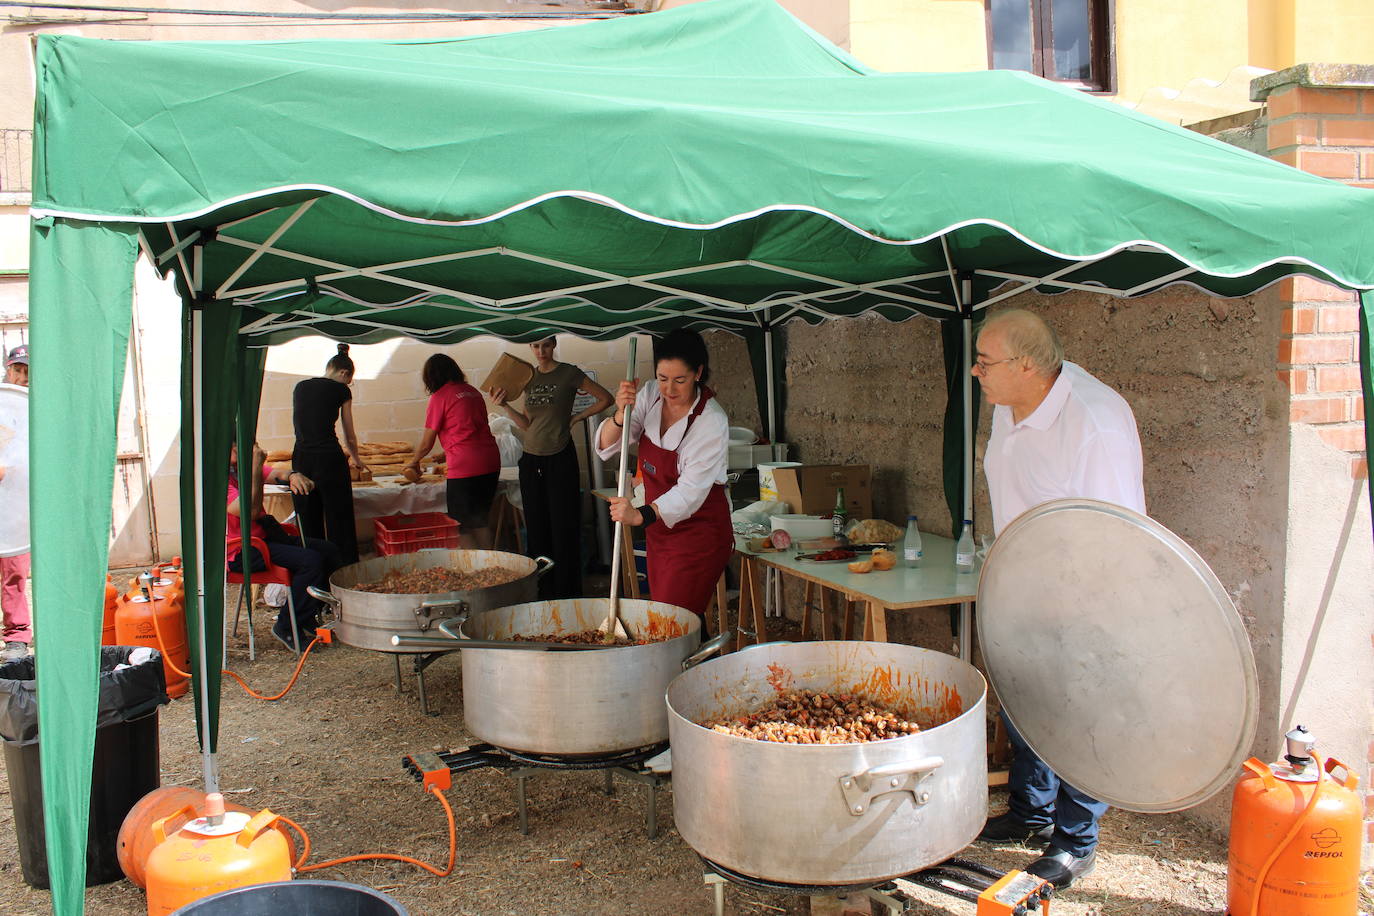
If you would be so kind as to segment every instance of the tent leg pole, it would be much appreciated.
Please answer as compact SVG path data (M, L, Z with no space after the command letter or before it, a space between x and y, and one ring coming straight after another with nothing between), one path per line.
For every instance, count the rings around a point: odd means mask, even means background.
M964 436L963 445L963 519L955 521L972 520L973 516L973 447L976 431L973 427L972 380L972 316L962 318L963 338L963 396L962 400Z
M210 723L207 670L208 648L206 634L205 590L206 574L205 554L203 457L204 439L203 364L203 327L201 311L193 310L191 315L192 331L192 380L195 465L194 469L196 558L198 567L197 596L199 667L198 671L202 726L202 758L204 783L206 794L219 791L217 763L210 749L209 733Z
M976 431L973 427L973 388L972 383L973 319L971 309L962 320L963 414L963 519L973 520L973 448ZM972 663L972 603L964 602L959 605L958 620L958 647L961 660ZM971 292L970 284L966 281L961 295L967 303Z
M767 434L770 441L776 443L778 439L776 420L776 389L774 373L773 340L773 330L770 325L764 332L765 380L767 399Z

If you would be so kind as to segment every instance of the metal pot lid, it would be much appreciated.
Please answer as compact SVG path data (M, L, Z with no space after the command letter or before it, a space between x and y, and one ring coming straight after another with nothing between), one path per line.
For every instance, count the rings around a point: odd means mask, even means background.
M0 383L0 463L5 469L5 476L0 482L0 506L4 507L0 514L0 557L10 557L28 552L30 548L29 517L29 468L28 389L22 386Z
M1256 727L1257 676L1250 644L1240 617L1215 574L1183 540L1153 520L1122 507L1087 499L1062 499L1043 504L1016 518L994 542L983 567L977 594L978 637L990 677L1010 719L1034 751L1066 782L1114 806L1141 812L1174 812L1196 805L1227 785L1252 745Z

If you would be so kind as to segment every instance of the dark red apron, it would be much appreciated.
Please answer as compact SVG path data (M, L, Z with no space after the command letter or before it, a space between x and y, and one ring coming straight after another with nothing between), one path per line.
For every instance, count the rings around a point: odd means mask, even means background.
M687 609L698 615L704 615L717 583L733 552L734 541L728 502L722 484L713 485L700 508L690 517L669 528L660 519L645 529L649 585L652 599ZM644 480L646 503L652 503L677 484L679 475L678 453L652 444L647 434L642 434L639 443L639 461ZM713 395L709 388L702 386L700 400L688 418L684 438Z

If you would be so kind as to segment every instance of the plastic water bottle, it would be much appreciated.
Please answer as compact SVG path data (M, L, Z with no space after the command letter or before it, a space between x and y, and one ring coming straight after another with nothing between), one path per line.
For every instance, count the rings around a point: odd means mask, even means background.
M910 568L920 567L923 557L922 540L917 524L917 515L908 515L906 530L903 540L903 566Z
M965 519L960 537L957 543L955 554L955 565L957 573L964 574L971 573L974 567L975 551L971 520Z

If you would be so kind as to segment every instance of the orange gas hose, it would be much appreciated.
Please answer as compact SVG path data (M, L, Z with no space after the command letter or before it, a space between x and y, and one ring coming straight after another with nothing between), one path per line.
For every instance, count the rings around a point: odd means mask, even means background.
M307 657L319 640L316 636L303 651L292 676L283 691L271 696L265 696L256 692L236 673L228 669L221 669L221 674L226 674L235 679L246 693L255 698L266 701L274 701L282 698L292 689L298 678ZM152 615L155 638L164 661L178 675L189 678L194 676L182 670L172 661L170 654L166 651L155 611Z
M292 689L300 674L307 657L315 645L319 643L319 638L315 637L303 651L292 675L284 689L280 692L272 696L265 696L253 691L239 675L228 669L221 669L221 674L226 674L235 679L247 694L255 698L266 701L274 701L282 698Z
M449 849L447 866L441 869L417 859L399 854L383 853L346 856L311 865L304 865L311 848L308 836L303 828L285 816L280 819L290 826L302 837L302 852L294 867L299 874L350 862L372 860L385 860L398 861L415 865L438 877L446 877L451 874L456 860L456 827L453 812L446 798L436 786L431 785L426 790L437 798L443 807L447 818L449 834Z
M1324 776L1324 760L1314 751L1310 751L1318 774L1312 795L1302 814L1296 819L1285 836L1274 848L1257 873L1255 889L1250 909L1250 916L1258 916L1260 900L1264 889L1264 881L1272 865L1282 852L1295 837L1314 809L1321 794L1321 789Z

